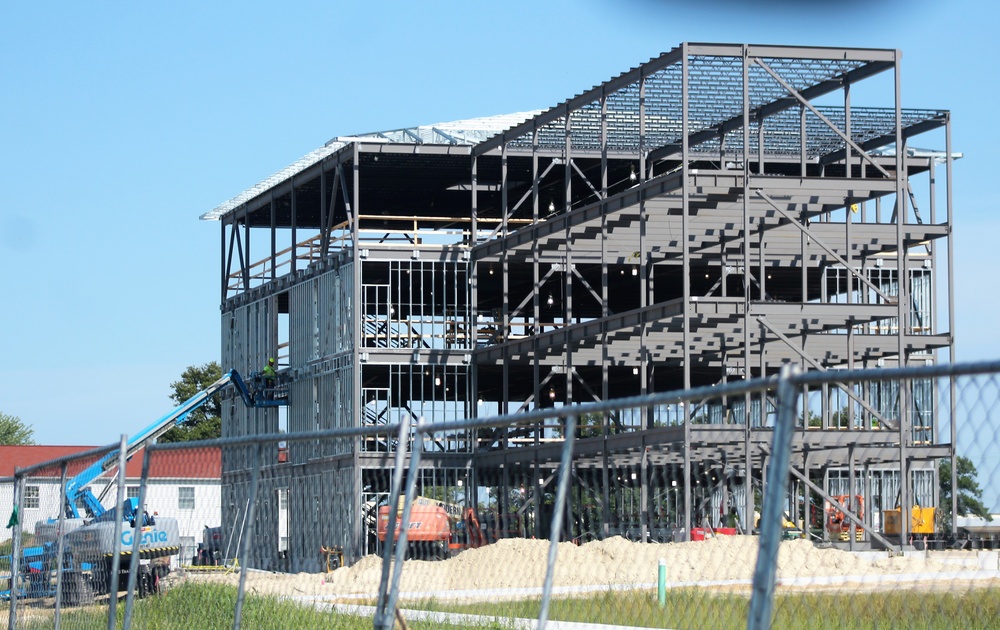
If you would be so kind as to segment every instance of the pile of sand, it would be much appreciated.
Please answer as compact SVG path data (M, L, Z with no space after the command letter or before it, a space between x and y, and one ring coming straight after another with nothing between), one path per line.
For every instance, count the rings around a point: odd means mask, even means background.
M616 537L579 546L569 543L559 544L554 586L623 586L656 583L660 558L666 562L668 584L676 586L699 582L744 584L752 579L757 557L758 538L749 536L725 536L703 541L663 544L643 544ZM401 592L432 594L448 591L482 591L488 589L540 588L544 582L549 545L543 540L507 539L479 549L468 550L446 561L406 561L402 575ZM779 552L778 579L783 581L848 576L860 577L911 574L931 574L955 569L920 556L890 557L886 554L863 556L833 548L818 548L805 539L782 542ZM375 556L368 556L353 565L328 574L281 574L250 571L247 576L247 592L332 598L342 595L377 594L383 561ZM239 575L192 575L187 579L221 581L237 584Z

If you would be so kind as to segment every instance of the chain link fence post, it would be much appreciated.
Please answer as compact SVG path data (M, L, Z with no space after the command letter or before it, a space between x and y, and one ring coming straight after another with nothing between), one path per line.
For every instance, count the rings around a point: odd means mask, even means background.
M127 434L121 434L118 453L117 490L117 498L114 513L115 522L114 537L112 542L111 563L107 630L116 630L117 622L117 616L116 612L118 596L121 562L121 542L123 526L123 505L125 498L125 484L127 457Z
M394 550L396 526L396 508L401 490L405 456L405 445L409 431L410 419L408 415L404 415L400 423L388 507L387 514L388 518L382 552L382 564L377 603L373 621L374 630L391 630L393 622L393 614L386 611L389 589L390 568Z
M19 588L18 579L20 568L19 564L21 552L21 522L23 515L24 476L15 470L14 483L14 513L10 519L13 526L12 535L12 545L10 591L9 628L13 630L16 626L17 616L17 602L19 594Z
M790 463L790 452L795 422L795 413L798 396L798 389L793 379L801 370L796 366L787 364L781 367L777 389L777 414L772 445L771 464L768 469L762 510L758 557L752 583L752 592L747 625L748 630L766 630L770 628L773 609L774 586L778 557L778 551L782 534L782 504L788 487L788 470Z
M248 529L241 538L237 554L240 576L236 603L234 613L233 630L240 630L242 613L245 596L245 588L249 562L247 556L248 539L251 538L254 527L256 507L256 499L261 465L263 444L257 443L254 452L254 457L246 519Z
M63 461L60 468L60 488L59 511L57 530L58 534L57 551L57 564L54 619L54 630L60 630L61 624L61 606L64 584L64 573L65 533L66 499L66 490L68 462Z
M560 541L563 517L568 491L577 420L576 414L570 414L566 417L565 428L565 437L562 447L556 498L551 526L550 540L547 560L546 573L539 617L538 630L544 630L547 624L553 582L557 557L558 545Z
M138 500L135 513L133 540L130 558L128 582L125 609L123 619L123 630L130 630L138 575L140 568L140 545L141 539L140 530L146 523L146 504L147 484L150 464L153 454L148 447L144 453Z
M403 511L400 522L400 534L396 544L392 579L383 613L382 622L390 624L384 630L391 630L394 620L404 561L407 553L407 547L408 527L412 506L416 496L416 489L422 452L422 445L425 435L420 426L421 422L418 418L417 429L414 436L414 444L411 450L410 463Z

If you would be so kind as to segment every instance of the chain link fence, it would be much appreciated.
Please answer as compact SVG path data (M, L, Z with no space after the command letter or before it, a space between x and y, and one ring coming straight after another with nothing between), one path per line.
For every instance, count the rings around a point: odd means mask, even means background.
M125 463L125 442L20 470L0 491L13 512L0 564L2 608L12 628L297 628L591 628L813 628L819 620L845 627L994 627L1000 615L1000 523L969 515L997 507L1000 471L1000 363L801 373L789 365L778 377L592 404L541 408L514 415L445 423L418 417L376 427L149 446Z

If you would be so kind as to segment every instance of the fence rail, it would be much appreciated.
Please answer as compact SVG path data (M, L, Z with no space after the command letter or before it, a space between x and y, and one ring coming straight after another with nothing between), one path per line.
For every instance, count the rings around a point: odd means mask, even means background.
M1000 612L1000 528L961 520L981 489L987 502L996 502L1000 477L1000 362L871 370L801 371L792 365L770 378L454 422L405 417L400 422L346 429L151 445L129 465L122 454L94 484L113 491L87 519L70 519L74 475L120 446L112 445L18 470L10 483L12 538L0 562L9 627L143 627L154 623L238 628L275 624L292 627L579 627L592 622L628 627L795 627L826 613L861 626L894 625L989 626ZM348 444L352 448L312 449L311 453L342 453L292 462L272 456L296 442ZM475 452L449 452L438 445L457 431L470 433ZM173 613L156 612L141 599L155 595L180 607ZM365 453L360 445L376 437L387 449Z

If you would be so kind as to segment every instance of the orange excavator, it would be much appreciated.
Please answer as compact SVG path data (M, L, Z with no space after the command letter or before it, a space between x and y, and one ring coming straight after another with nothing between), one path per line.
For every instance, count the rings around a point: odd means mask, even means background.
M409 524L407 530L407 557L418 559L446 559L462 550L469 548L477 548L487 544L481 527L473 509L425 497L416 497L411 507ZM390 505L379 507L378 514L377 537L380 542L385 542L388 525ZM395 532L398 537L404 501L401 497L396 510Z
M864 501L862 495L854 495L853 501L849 495L836 495L831 497L835 502L827 501L825 509L826 515L826 529L833 536L837 536L841 540L848 540L852 521L844 514L844 509L849 510L860 518L864 519ZM856 537L859 541L863 535L862 529L859 525L856 529Z

